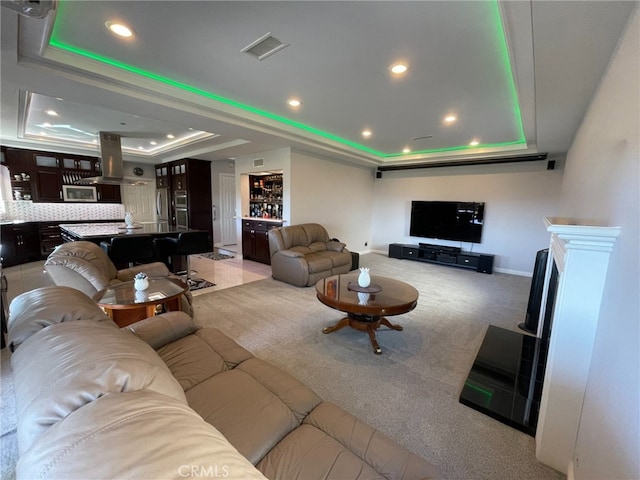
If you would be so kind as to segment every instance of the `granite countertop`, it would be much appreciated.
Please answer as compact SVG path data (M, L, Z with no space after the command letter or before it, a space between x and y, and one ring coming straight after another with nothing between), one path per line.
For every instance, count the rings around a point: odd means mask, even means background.
M268 218L258 217L254 217L246 216L242 219L270 222L278 223L282 223L285 221L282 219Z
M172 233L186 231L190 230L176 228L165 223L153 223L135 224L133 228L126 228L125 222L116 222L112 223L101 223L61 224L60 228L74 236L79 238L106 237L120 235L130 235L151 234Z

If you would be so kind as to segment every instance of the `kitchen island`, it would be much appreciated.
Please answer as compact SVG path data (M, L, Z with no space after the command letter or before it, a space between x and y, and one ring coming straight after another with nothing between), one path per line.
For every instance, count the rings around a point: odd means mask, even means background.
M183 228L169 225L165 222L157 222L134 224L133 228L127 228L125 222L115 222L113 223L99 223L63 224L59 225L63 241L65 242L80 241L89 241L99 245L103 242L111 243L111 239L115 237L148 235L154 238L173 237L178 237L180 233L187 232L202 232L203 230ZM185 270L188 264L184 255L169 254L169 257L159 254L158 260L163 261L169 268L174 273Z
M69 241L84 240L96 243L118 236L137 235L150 235L154 237L176 237L183 232L199 231L201 230L181 228L170 225L164 222L135 224L133 228L127 228L125 222L115 222L111 223L91 223L69 224L61 224L60 227L64 241Z

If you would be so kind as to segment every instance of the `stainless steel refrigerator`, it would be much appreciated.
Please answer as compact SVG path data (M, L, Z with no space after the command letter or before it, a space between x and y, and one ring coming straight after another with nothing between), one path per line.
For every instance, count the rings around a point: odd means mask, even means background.
M170 193L168 188L158 188L156 195L156 218L158 223L163 223L170 224L170 199L169 197Z

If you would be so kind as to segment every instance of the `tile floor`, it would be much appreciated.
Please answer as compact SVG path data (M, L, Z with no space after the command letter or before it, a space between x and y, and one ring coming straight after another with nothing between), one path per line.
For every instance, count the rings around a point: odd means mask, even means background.
M234 255L234 258L222 260L213 260L193 255L190 259L191 269L196 272L194 276L205 279L215 284L215 286L194 291L192 295L197 296L206 293L260 280L271 276L271 270L270 266L248 260L244 260L228 249L220 252ZM19 294L29 290L53 284L43 267L44 261L38 261L12 267L2 268L8 282L7 300L8 304Z

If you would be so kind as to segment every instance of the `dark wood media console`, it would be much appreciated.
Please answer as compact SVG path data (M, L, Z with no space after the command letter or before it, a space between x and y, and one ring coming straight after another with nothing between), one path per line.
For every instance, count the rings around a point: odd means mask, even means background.
M456 247L451 247L427 244L421 244L419 245L394 243L389 245L389 251L388 255L390 258L407 259L470 269L483 273L491 274L493 269L494 255L465 252Z

